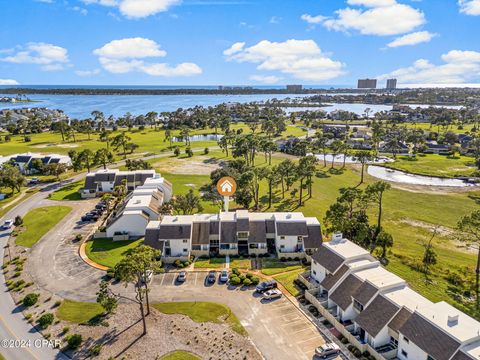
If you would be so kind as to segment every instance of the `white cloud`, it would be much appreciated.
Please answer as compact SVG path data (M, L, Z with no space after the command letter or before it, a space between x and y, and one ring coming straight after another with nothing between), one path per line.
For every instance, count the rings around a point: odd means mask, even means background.
M348 0L348 4L354 6L361 6L364 8L353 8L349 7L337 10L335 18L327 18L323 20L319 19L319 22L329 30L342 31L357 31L365 35L375 35L382 36L403 34L409 32L422 25L426 22L425 17L423 12L408 5L399 3L395 0Z
M322 52L319 46L312 40L298 40L292 39L284 42L273 42L266 40L261 41L255 45L245 48L245 43L236 43L230 48L224 51L228 61L235 61L241 63L246 62L258 64L257 69L268 71L278 71L284 74L288 74L294 78L307 81L321 81L336 78L344 73L344 64L338 61L334 61L326 54Z
M261 83L268 84L274 84L280 81L283 78L276 76L273 75L269 76L257 75L253 75L249 77L250 80Z
M189 62L181 63L175 66L172 66L166 63L147 62L143 59L150 58L154 58L165 57L167 54L158 43L149 39L136 37L138 38L129 38L111 41L93 52L95 55L99 56L99 61L103 68L112 73L121 74L128 73L133 71L142 72L152 76L174 77L179 76L190 76L202 74L202 69L196 64Z
M168 11L172 6L180 4L181 0L81 0L86 4L95 4L112 7L117 7L123 15L129 18L142 18L157 14L163 12Z
M78 12L83 15L87 15L88 14L88 10L84 8L77 6L75 6L71 9L73 10L77 12Z
M12 55L0 58L0 61L24 64L35 64L40 65L42 70L51 71L63 70L69 63L68 52L65 48L51 44L45 43L29 43L24 46L20 46L18 51Z
M106 44L101 48L94 50L94 54L102 57L123 59L121 58L134 58L157 57L162 57L166 56L166 52L159 47L161 46L154 41L146 38L137 37L135 38L127 38L118 40L114 40Z
M416 45L422 43L430 42L432 38L436 36L436 34L425 31L419 31L421 32L416 32L405 35L395 39L386 46L392 48L404 46L411 46Z
M10 79L0 79L0 85L19 85L19 84L16 80Z
M458 3L460 7L460 12L469 15L477 16L480 15L480 0L459 0Z
M279 24L281 22L282 18L277 16L272 16L269 21L269 23L274 24Z
M326 17L321 15L313 16L309 14L303 14L300 18L310 24L319 24L329 18Z
M468 82L473 82L480 81L480 52L472 51L453 50L441 56L441 58L444 63L439 65L434 64L425 59L420 59L416 61L409 67L398 69L390 73L379 76L379 79L382 80L393 77L397 78L402 83L442 84L460 84Z
M89 77L97 75L102 71L99 69L94 69L92 70L79 70L75 71L75 74L81 77Z

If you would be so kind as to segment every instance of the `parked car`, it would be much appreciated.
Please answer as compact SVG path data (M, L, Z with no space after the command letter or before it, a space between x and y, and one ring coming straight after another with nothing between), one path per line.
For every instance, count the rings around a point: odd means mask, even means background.
M2 226L2 230L6 230L11 228L13 226L14 222L15 221L11 219L7 219L9 220L6 220Z
M149 270L146 271L146 276L142 275L141 278L141 282L146 284L150 283L153 277L153 271Z
M273 280L270 280L263 282L256 286L256 291L262 293L268 290L275 289L277 288L277 282Z
M228 270L222 270L220 276L220 281L223 282L227 282L229 277L229 273Z
M263 293L263 299L267 300L271 300L275 299L280 298L282 297L282 293L280 290L276 289L271 289L273 290L269 290Z
M95 209L104 210L105 210L106 206L106 204L104 203L99 203L95 205Z
M28 183L32 185L37 184L38 184L39 180L37 177L32 177L34 178L29 179Z
M216 272L212 270L211 272L210 270L207 276L207 283L211 284L215 283L216 279Z
M177 277L177 281L182 283L186 281L187 272L183 271L179 273Z
M339 346L337 344L333 343L327 343L321 346L320 346L315 349L315 353L317 356L322 358L326 358L333 355L339 354L340 350Z
M81 221L85 222L92 221L97 221L99 219L99 215L90 213L88 213L81 217Z

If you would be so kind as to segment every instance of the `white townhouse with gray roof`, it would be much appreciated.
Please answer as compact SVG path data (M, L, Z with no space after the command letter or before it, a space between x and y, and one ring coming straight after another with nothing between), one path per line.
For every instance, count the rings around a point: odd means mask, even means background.
M234 212L221 212L217 214L204 214L177 216L166 216L160 221L149 222L145 236L145 243L155 248L160 249L167 259L186 258L191 255L199 256L204 255L210 256L223 255L244 255L274 253L280 258L302 258L318 249L322 242L322 237L320 224L316 218L305 217L300 213L250 213L245 210L238 210Z
M378 360L388 359L413 360L465 360L480 359L480 323L452 306L444 302L434 303L409 288L404 280L386 270L369 252L337 234L330 242L325 242L312 256L311 271L300 275L299 279L309 287L304 296L352 344L363 352L367 351Z

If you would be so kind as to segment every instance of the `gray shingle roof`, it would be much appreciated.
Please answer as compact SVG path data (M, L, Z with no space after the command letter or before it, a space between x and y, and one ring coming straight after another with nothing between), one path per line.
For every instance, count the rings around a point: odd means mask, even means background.
M364 306L366 306L370 300L374 297L378 290L376 287L365 281L357 290L353 295L353 298L363 305Z
M159 229L157 228L147 228L146 231L145 235L144 244L150 246L154 248L163 250L163 244L161 249L160 247L159 234Z
M249 231L249 219L247 218L238 218L237 221L237 232L244 231Z
M342 265L334 274L328 274L322 282L321 284L324 289L328 291L332 288L349 269L350 268L346 265Z
M390 322L388 325L389 328L394 331L398 333L399 328L402 327L405 322L409 319L412 314L412 312L411 311L404 307L395 315L395 316Z
M321 229L320 225L307 225L308 237L304 239L304 245L305 249L315 249L320 248L320 247L322 243L322 236Z
M353 275L348 275L343 281L332 293L329 298L336 303L342 310L346 310L352 303L352 296L355 291L362 285L362 281Z
M265 221L251 221L249 225L249 237L248 242L251 243L265 243L266 241L266 226Z
M381 330L387 325L396 314L400 308L379 294L372 302L369 306L364 309L357 317L355 321L359 326L369 334L374 337L378 335Z
M306 222L296 222L291 221L289 222L277 222L277 235L282 236L307 236L308 234Z
M84 189L93 190L97 188L97 186L95 182L95 177L93 176L87 175L85 180Z
M222 221L220 227L221 234L220 235L220 242L223 243L235 243L237 242L236 231L236 223L231 221L227 222L226 221Z
M475 360L475 359L466 354L462 351L458 350L456 354L455 354L451 360Z
M457 341L435 326L415 312L403 325L398 331L428 354L438 360L449 360L455 353L458 349L460 345Z
M331 273L333 273L344 263L344 259L326 247L322 245L317 251L313 253L312 258L314 260L326 269Z
M214 235L218 235L219 233L219 221L217 220L215 220L210 222L210 234Z
M271 234L275 233L275 221L273 220L266 220L266 232Z
M187 224L163 225L161 224L160 226L158 238L162 240L186 239L190 239L191 233L191 225Z
M192 236L192 245L194 245L205 244L203 245L209 244L210 228L210 222L195 222L197 223L193 223Z

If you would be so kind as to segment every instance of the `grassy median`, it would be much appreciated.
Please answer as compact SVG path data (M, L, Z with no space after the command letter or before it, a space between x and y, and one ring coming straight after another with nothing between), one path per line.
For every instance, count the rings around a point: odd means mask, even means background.
M233 330L242 335L247 335L246 331L238 319L228 307L219 303L207 302L169 302L165 303L158 303L153 305L154 308L165 314L181 314L190 317L193 321L201 323L202 322L225 323L229 325Z
M79 191L84 185L84 179L79 181L68 184L57 190L50 195L49 199L59 201L69 201L80 200L81 198Z
M201 359L197 356L189 352L183 351L175 351L161 357L160 360L199 360Z
M85 250L88 258L98 264L112 268L120 261L124 258L127 252L132 249L143 243L143 239L131 241L113 241L112 239L104 238L94 239L87 242Z
M61 304L57 311L57 317L62 320L68 321L74 323L82 324L87 323L91 320L103 314L104 310L103 310L102 306L97 303L83 302L78 302L70 300L64 300Z
M23 223L16 238L16 244L20 246L31 247L37 242L69 213L72 209L66 206L48 206L34 209L28 212L23 219Z

